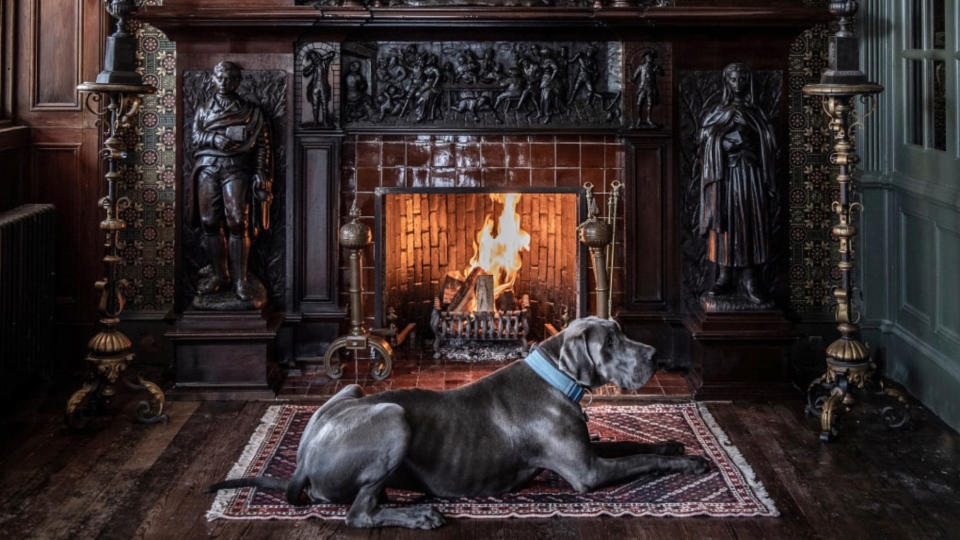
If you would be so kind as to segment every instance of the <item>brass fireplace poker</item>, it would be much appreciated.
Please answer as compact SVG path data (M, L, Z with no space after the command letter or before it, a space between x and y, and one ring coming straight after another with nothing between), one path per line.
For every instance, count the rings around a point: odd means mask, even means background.
M393 350L390 344L382 337L373 334L365 327L362 300L363 291L361 265L363 248L372 242L372 233L370 227L360 221L360 211L354 198L349 214L351 220L339 229L339 244L349 250L350 282L349 288L350 302L350 320L351 328L348 334L337 338L324 353L324 365L327 376L338 380L342 375L342 370L339 362L333 363L333 356L340 350L354 351L355 355L367 350L373 359L371 373L374 379L382 380L390 375L392 368ZM375 353L379 353L380 359L376 359Z
M596 280L597 308L596 316L605 319L610 319L611 306L609 277L607 270L607 254L605 250L609 249L613 235L612 215L605 219L599 218L599 210L594 197L592 183L586 182L584 186L588 210L588 219L578 226L581 242L588 247L591 256Z
M85 108L99 117L97 123L103 131L103 149L100 153L107 166L107 193L97 204L107 212L99 227L105 236L104 277L95 284L100 293L99 308L101 329L89 340L86 361L90 363L89 377L82 387L71 395L66 406L66 420L71 427L83 427L96 409L115 395L115 385L133 360L132 342L118 327L125 302L122 290L125 282L117 277L117 265L123 260L118 254L119 233L126 227L119 215L120 210L129 204L129 200L118 196L117 181L121 175L121 164L128 156L122 135L123 130L130 129L132 120L139 110L142 95L155 93L154 87L144 84L136 70L136 38L125 32L125 20L138 6L131 0L113 0L106 5L107 11L117 19L117 29L107 40L103 71L98 76L96 82L86 82L77 87L78 91L86 93ZM136 420L145 423L165 422L168 418L163 412L165 396L158 386L140 376L137 383L124 380L130 388L147 391L151 397L150 402L140 401L136 411Z
M876 95L884 90L881 85L867 81L867 77L859 69L859 44L850 27L858 7L856 0L830 2L829 11L839 17L839 31L830 40L830 63L818 84L809 84L803 87L804 95L821 97L834 139L834 151L829 160L837 167L836 181L839 187L839 198L830 207L837 216L837 222L831 230L838 240L838 267L841 283L832 291L836 301L835 317L840 337L826 348L826 372L810 384L807 391L807 414L820 416L821 441L829 441L838 434L835 417L843 406L849 407L855 403L855 392L867 398L877 397L891 399L891 403L879 408L880 415L890 427L902 427L909 420L905 397L901 392L884 384L876 375L877 367L872 361L869 347L858 338L860 316L854 306L853 269L853 240L857 233L853 211L863 212L862 203L854 201L853 169L859 159L855 151L854 135L856 127L876 109ZM857 98L869 109L860 117L850 104Z
M611 183L611 191L608 197L608 212L607 221L611 228L611 238L607 252L607 267L608 279L612 280L615 264L616 242L616 230L617 232L616 220L618 203L623 186L622 182L616 180ZM608 313L613 314L613 299L612 293L608 295Z

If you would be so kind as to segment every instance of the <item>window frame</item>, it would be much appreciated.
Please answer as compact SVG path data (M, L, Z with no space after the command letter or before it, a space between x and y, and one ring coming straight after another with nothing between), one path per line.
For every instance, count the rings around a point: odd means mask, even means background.
M902 1L896 12L896 20L894 54L896 59L895 76L897 97L894 102L897 106L895 126L896 170L907 176L916 179L935 179L947 171L956 170L960 149L958 90L960 86L960 30L960 12L954 0L944 0L944 49L933 49L933 0L921 0L924 19L921 23L922 37L922 49L910 47L914 22L912 15L912 2ZM940 59L945 64L945 150L934 149L934 92L932 81L934 63ZM920 60L922 84L922 144L915 144L910 140L914 129L909 113L912 106L910 88L912 82L909 77L910 63Z

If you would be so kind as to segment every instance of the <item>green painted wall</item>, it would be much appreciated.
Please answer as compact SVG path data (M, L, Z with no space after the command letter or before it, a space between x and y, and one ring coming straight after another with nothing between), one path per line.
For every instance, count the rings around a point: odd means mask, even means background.
M960 430L960 143L957 132L957 86L958 78L957 33L948 29L946 46L947 66L945 75L948 106L946 152L907 144L909 99L904 71L904 22L908 20L908 1L870 0L863 2L860 24L864 38L862 53L864 72L886 87L876 114L867 119L865 130L858 136L864 173L860 183L865 208L860 243L861 279L863 286L864 336L881 362L887 376L900 383L951 426ZM946 2L947 20L957 21L956 2Z

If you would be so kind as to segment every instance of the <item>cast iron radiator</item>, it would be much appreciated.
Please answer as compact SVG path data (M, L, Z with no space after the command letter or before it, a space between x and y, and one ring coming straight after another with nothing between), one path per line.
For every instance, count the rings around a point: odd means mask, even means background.
M55 293L55 210L53 205L41 204L28 204L0 213L0 392L6 396L20 384L32 378L49 376L51 363Z

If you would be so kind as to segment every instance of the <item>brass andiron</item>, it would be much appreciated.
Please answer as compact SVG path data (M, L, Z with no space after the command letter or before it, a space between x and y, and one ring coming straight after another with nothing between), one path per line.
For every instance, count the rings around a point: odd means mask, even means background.
M610 244L613 236L613 226L605 220L598 217L599 211L593 193L593 186L589 182L584 184L585 196L588 207L588 219L579 225L580 241L588 247L592 259L596 282L597 304L596 316L605 319L610 319L610 287L607 269L606 250Z
M99 310L101 330L89 340L86 361L90 363L90 375L88 381L68 399L66 417L69 425L80 428L86 424L95 407L115 395L115 384L134 358L131 341L118 327L125 301L122 292L123 282L117 278L117 266L122 260L118 253L118 235L126 226L119 216L119 211L130 202L117 196L117 180L121 176L120 163L128 156L120 131L130 128L130 121L138 112L142 95L155 92L152 86L140 84L84 83L78 86L78 91L87 93L85 105L88 110L100 117L99 123L106 132L101 155L107 165L107 193L98 203L106 212L106 216L99 226L105 235L104 254L105 277L94 284L100 292ZM136 413L136 420L146 423L166 422L168 418L163 412L165 397L163 391L155 384L139 376L137 385L123 379L132 388L149 392L150 402L140 401ZM99 111L97 104L103 105Z
M333 362L334 355L340 350L353 351L355 355L368 350L372 358L371 375L377 380L384 380L392 371L393 348L383 337L371 334L365 326L362 304L362 282L361 261L363 248L371 242L372 238L370 227L360 221L360 211L354 199L350 212L351 221L341 227L339 233L339 244L349 250L350 278L349 292L350 298L350 314L351 328L349 334L337 338L324 353L324 364L326 375L333 379L339 379L342 375L340 362ZM380 357L379 361L374 355L375 351Z
M821 97L834 140L834 151L829 160L837 167L836 179L839 187L839 199L832 203L831 208L838 218L832 230L838 241L838 267L841 283L833 291L836 302L835 316L840 337L826 348L826 372L811 383L807 391L807 414L820 416L821 441L829 441L839 433L835 417L842 407L849 407L856 402L855 394L867 398L875 397L892 399L891 403L879 408L881 416L890 427L902 427L909 419L904 394L886 385L876 374L877 367L871 360L870 349L858 337L860 316L853 304L853 239L857 232L852 213L864 211L861 203L854 201L853 168L858 161L853 138L856 127L863 122L851 105L857 99L869 108L864 117L872 113L876 106L876 96L884 87L868 81L858 67L858 43L848 26L858 7L856 2L848 0L830 3L830 12L840 16L839 32L830 39L831 63L818 84L808 84L803 89L804 95Z

